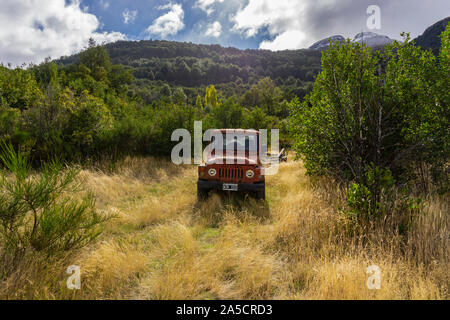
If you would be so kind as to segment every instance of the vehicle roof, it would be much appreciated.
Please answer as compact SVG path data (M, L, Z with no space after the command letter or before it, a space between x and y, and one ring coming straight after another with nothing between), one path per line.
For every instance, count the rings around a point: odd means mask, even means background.
M218 130L213 130L213 132L220 132L223 134L231 133L238 134L255 134L259 135L259 131L251 129L216 129Z

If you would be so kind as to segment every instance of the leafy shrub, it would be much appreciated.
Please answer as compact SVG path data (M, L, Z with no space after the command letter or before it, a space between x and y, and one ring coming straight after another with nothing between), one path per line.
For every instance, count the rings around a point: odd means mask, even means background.
M391 174L390 170L370 167L365 180L366 184L358 183L352 183L349 188L347 196L347 202L349 209L348 213L354 218L369 217L376 215L381 216L389 212L394 204L396 191L395 188L395 181Z
M428 51L423 51L411 43L407 34L404 41L386 47L383 53L350 41L344 44L331 44L328 51L322 53L322 70L316 80L313 90L302 103L295 101L291 102L292 113L290 119L291 131L295 139L295 149L303 158L308 174L333 176L347 184L352 184L349 191L349 204L354 214L362 213L373 216L375 212L385 213L393 211L385 209L393 206L395 198L389 196L394 181L400 186L409 183L418 185L420 171L433 170L433 177L445 179L445 165L449 158L448 138L449 134L448 91L443 86L448 85L448 55L444 54L448 39L443 37L443 52L439 61Z
M64 168L58 161L43 165L41 172L37 174L31 172L27 158L8 145L2 145L3 152L0 158L1 162L8 171L2 170L0 176L0 279L6 277L17 268L24 259L34 253L49 257L57 257L69 251L83 247L98 237L102 231L101 224L110 218L99 215L94 208L94 200L91 194L83 194L78 198L76 197L80 187L77 177L78 172L76 169Z

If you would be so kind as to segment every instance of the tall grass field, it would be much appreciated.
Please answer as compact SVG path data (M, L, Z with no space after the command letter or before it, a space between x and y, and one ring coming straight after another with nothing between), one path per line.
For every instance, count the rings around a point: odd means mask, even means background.
M50 258L43 252L35 250L21 260L13 272L9 272L0 282L0 299L449 299L449 200L448 196L425 198L419 209L407 209L397 215L371 222L354 221L344 213L347 190L333 181L313 179L306 176L302 163L291 159L281 166L278 175L267 177L267 201L263 202L241 196L213 195L205 202L197 202L196 192L197 168L193 166L179 167L168 161L151 158L127 158L114 167L104 164L101 169L82 169L76 178L81 190L89 190L95 201L94 210L103 221L103 233L83 248ZM80 290L68 290L66 269L72 265L80 266ZM380 289L369 290L367 267L377 265L380 271ZM403 230L397 226L407 221L408 228ZM34 179L42 173L35 173Z

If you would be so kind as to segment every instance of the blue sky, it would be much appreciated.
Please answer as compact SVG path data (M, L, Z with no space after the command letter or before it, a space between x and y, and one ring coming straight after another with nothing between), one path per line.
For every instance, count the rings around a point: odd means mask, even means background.
M39 63L48 57L55 58L76 53L83 49L91 37L100 43L121 40L161 39L236 47L242 49L256 49L279 50L307 48L315 42L332 35L341 35L352 39L360 31L374 31L398 40L402 31L410 32L413 38L421 34L428 26L450 15L450 1L446 0L162 0L0 0L0 63L18 65L25 63ZM379 30L367 30L368 6L374 4L379 6L381 26Z
M260 44L273 42L282 32L289 32L289 27L293 30L307 28L301 21L323 24L303 35L303 41L295 40L295 33L285 41L277 42L279 49L290 49L307 47L316 41L333 34L341 34L349 38L361 31L367 31L366 24L367 16L366 9L371 3L380 5L384 26L378 32L398 39L401 31L409 31L416 37L430 24L450 15L450 1L432 0L380 0L376 1L354 0L175 0L171 1L149 0L82 0L82 6L87 6L89 12L97 16L102 24L102 30L110 32L119 31L125 34L128 39L162 39L209 44L213 43L245 49L268 48L276 51L277 47ZM147 29L161 16L171 11L170 6L179 5L183 12L183 27L175 34L167 34L149 33ZM213 24L220 25L220 32L205 34ZM258 28L251 36L247 36L246 31L250 28ZM125 23L124 12L131 13L129 20ZM241 16L240 23L235 22ZM243 28L235 28L238 24Z
M213 44L218 43L224 46L232 46L244 49L247 48L258 48L259 44L266 38L270 38L269 34L263 30L256 36L249 38L243 37L237 32L229 32L233 27L233 23L230 19L230 15L237 11L246 1L211 1L211 5L201 8L201 2L194 0L164 1L154 0L82 0L82 6L88 6L88 12L95 14L103 26L100 29L108 32L119 31L127 35L127 39L162 39L209 44ZM162 35L157 33L148 33L147 28L152 25L156 19L171 11L170 7L161 8L170 4L175 5L180 5L183 11L183 23L185 26L175 34ZM221 27L220 35L217 33L209 35L205 35L209 25L214 25L215 22L219 22ZM129 20L125 23L124 13L129 12Z

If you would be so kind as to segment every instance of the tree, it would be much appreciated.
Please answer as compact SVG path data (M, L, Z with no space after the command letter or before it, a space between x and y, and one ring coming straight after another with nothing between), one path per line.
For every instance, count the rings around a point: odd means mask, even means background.
M210 86L206 88L205 103L205 107L210 107L214 108L218 105L217 92L214 86L215 85L210 85Z
M110 111L101 99L91 96L85 91L82 96L77 100L74 108L71 114L71 118L69 122L71 127L71 144L77 147L80 153L85 156L89 155L89 151L92 152L101 140L101 136L113 127L113 118Z
M114 88L118 94L124 94L127 90L129 85L133 82L134 78L131 71L126 69L121 65L116 65L112 66L111 71L108 76L112 88Z
M218 129L235 128L242 128L243 122L243 114L244 108L233 98L228 98L224 103L218 104L213 109L212 107L211 115L213 127Z
M6 68L0 65L0 99L4 99L10 107L24 110L29 108L38 103L42 98L42 92L37 83L32 73L27 70L19 68L12 70Z
M184 91L181 87L179 87L175 89L174 93L174 97L175 103L182 105L186 103L187 97Z
M168 84L166 82L160 89L160 94L162 99L169 102L172 102L172 90Z
M90 43L89 48L82 52L78 54L79 59L81 64L87 67L91 72L91 74L95 80L100 81L106 80L109 72L111 71L112 65L110 59L109 54L107 50L104 46L99 46L95 45L95 42Z
M258 83L252 86L252 87L243 97L242 101L243 105L253 107L258 106L264 109L265 112L270 115L277 115L280 111L281 107L280 102L281 104L282 93L281 89L277 87L273 81L268 77L258 80Z
M7 141L11 141L15 138L18 133L20 127L21 113L20 109L9 107L0 97L0 140Z
M372 200L368 210L372 213L377 211L384 191L392 185L392 178L399 182L404 182L414 178L411 174L418 163L436 163L438 159L448 161L448 148L442 139L448 136L448 104L442 101L449 98L438 100L442 93L437 88L438 78L442 77L443 66L437 64L432 54L412 45L409 41L409 37L405 35L405 41L386 47L384 53L377 52L373 53L372 49L350 42L339 45L331 45L328 51L323 52L322 61L322 70L317 78L312 92L306 97L304 102L293 101L290 127L296 142L294 147L298 155L302 156L309 174L318 175L332 175L345 182L354 181L363 190L367 189ZM438 145L444 146L444 152L440 153Z
M245 115L244 122L244 127L248 129L253 129L257 130L262 129L269 129L274 128L274 124L276 123L276 117L272 117L267 115L262 108L257 107L250 111L247 110L247 114Z
M195 105L197 110L203 111L203 108L202 99L200 95L197 95L196 101L196 105Z
M60 258L69 251L83 247L97 238L102 231L101 224L110 219L111 216L100 215L95 209L95 202L92 195L84 193L79 198L72 196L79 193L78 170L65 168L62 164L55 162L44 165L39 174L32 172L28 159L19 152L15 151L12 146L1 144L2 152L0 156L1 166L9 171L0 168L0 256L2 262L0 266L0 280L4 281L27 258L32 258L34 254L41 254L46 258Z
M59 80L58 73L58 67L55 62L51 62L49 58L47 58L44 63L43 63L38 66L36 66L31 69L33 72L38 83L42 84L43 87L47 87L49 85L57 86Z

